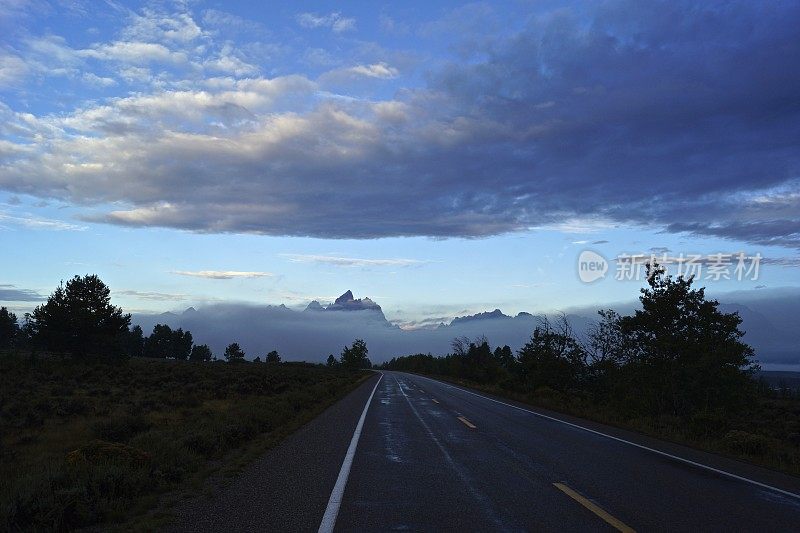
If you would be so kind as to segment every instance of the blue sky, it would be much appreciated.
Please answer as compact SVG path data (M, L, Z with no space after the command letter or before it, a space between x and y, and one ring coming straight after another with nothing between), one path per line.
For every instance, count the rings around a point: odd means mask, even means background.
M0 304L24 313L72 274L97 273L112 287L115 302L133 312L160 311L220 302L283 303L300 308L313 298L328 302L348 289L381 303L389 319L409 326L499 307L509 313L599 305L636 298L639 282L607 278L587 285L578 279L577 257L586 248L606 256L668 250L670 254L757 253L766 258L757 280L707 282L711 293L800 286L800 108L800 49L796 37L800 11L796 3L630 2L350 3L151 2L13 1L0 4L0 243L4 251L0 280Z

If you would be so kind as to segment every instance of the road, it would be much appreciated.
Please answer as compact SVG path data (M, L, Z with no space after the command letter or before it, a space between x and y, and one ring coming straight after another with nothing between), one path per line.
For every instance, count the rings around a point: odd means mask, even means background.
M331 453L315 451L315 469L325 474L306 475L307 466L285 458L281 466L295 478L288 488L280 488L282 473L269 479L252 476L235 490L241 501L203 506L204 513L184 515L184 530L213 530L223 524L227 530L382 531L800 531L800 479L618 430L522 406L419 376L384 371L342 402L349 402L346 409L319 417L330 428L321 431ZM276 505L268 489L279 487L283 500ZM301 508L302 520L283 516L297 514L296 502ZM290 451L306 444L288 442ZM321 434L314 428L304 439Z

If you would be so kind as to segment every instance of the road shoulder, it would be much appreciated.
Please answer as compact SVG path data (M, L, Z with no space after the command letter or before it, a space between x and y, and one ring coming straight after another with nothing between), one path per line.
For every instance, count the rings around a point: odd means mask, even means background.
M173 510L175 519L168 529L172 531L281 531L316 530L323 515L353 433L366 401L379 377L377 374L367 379L352 392L244 469L242 473L221 489L214 489L210 495L198 497L179 503Z

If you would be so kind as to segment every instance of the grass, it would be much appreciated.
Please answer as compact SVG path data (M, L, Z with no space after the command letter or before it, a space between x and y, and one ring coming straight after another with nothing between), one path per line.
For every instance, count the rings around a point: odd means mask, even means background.
M112 363L93 363L47 359L35 360L6 356L0 358L0 530L68 530L90 526L131 528L152 519L151 509L164 507L165 495L196 491L212 472L232 473L348 392L367 376L304 364L232 364L134 359Z
M616 411L610 406L596 403L578 393L564 393L545 387L528 394L494 385L481 384L468 380L442 376L430 376L439 379L524 403L637 432L665 440L744 461L792 475L800 476L800 397L777 394L762 396L746 410L733 414L711 413L701 413L688 420L668 416L629 418Z

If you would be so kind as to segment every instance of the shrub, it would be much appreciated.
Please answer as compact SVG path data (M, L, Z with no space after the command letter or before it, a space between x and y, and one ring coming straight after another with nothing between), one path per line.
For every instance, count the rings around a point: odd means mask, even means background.
M126 442L136 435L148 429L151 425L143 415L124 415L116 417L100 420L93 425L93 431L97 437L103 440L115 442Z
M770 443L768 438L762 435L758 435L739 430L730 430L722 439L724 447L733 452L748 455L756 455L763 454L768 447Z

